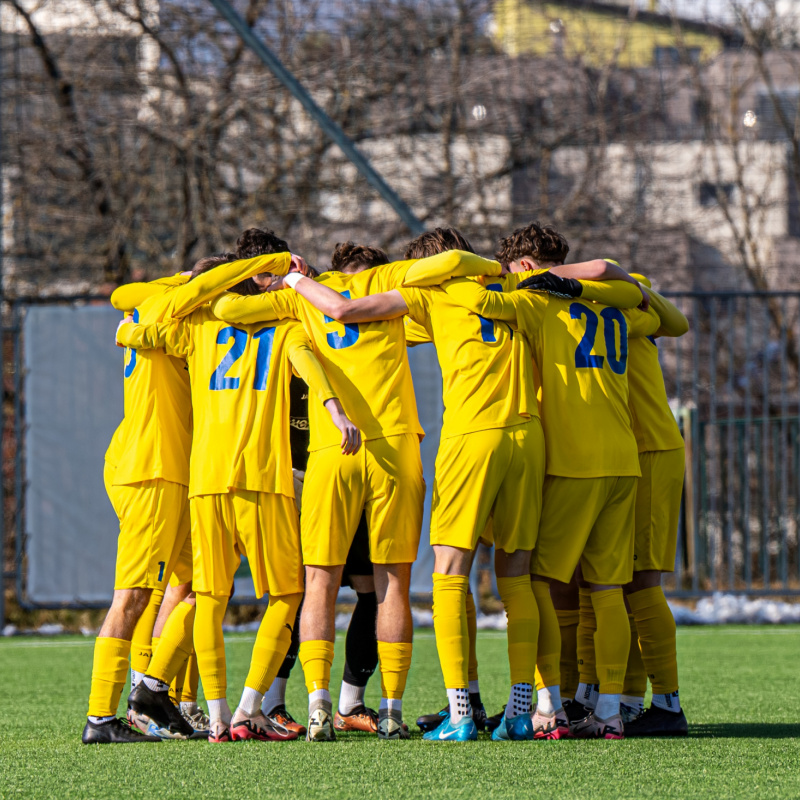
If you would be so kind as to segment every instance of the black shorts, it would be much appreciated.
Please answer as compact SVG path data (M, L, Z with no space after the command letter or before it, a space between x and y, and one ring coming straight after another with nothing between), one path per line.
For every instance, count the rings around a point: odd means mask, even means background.
M342 578L342 585L348 585L353 589L350 576L373 576L373 565L370 559L369 534L365 515L363 512L344 566Z

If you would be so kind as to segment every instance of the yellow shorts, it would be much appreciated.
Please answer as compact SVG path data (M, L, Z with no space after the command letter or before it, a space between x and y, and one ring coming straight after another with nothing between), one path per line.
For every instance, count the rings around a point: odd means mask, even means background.
M493 521L491 515L483 532L479 537L479 542L485 546L490 548L494 546L494 542Z
M634 519L637 477L572 478L547 475L544 485L544 495L539 537L533 556L531 572L566 583L572 579L576 566L580 563L584 580L603 585L625 584L631 581L633 569Z
M356 455L343 455L338 446L310 452L304 483L301 523L303 559L305 564L316 566L344 566L363 511L367 514L371 561L378 564L411 563L416 559L420 537L425 489L418 436L412 433L365 441Z
M193 574L193 556L191 538L190 534L185 537L184 545L180 553L176 564L169 581L170 585L174 587L187 583L191 583ZM188 514L188 502L187 504L187 516Z
M188 546L191 557L189 529L188 490L184 485L160 479L156 479L118 486L113 485L114 467L106 463L104 470L104 479L108 495L120 523L114 589L147 588L165 589L170 577L180 564L182 551ZM181 576L190 579L192 574L184 567L180 567Z
M510 553L519 550L532 550L536 542L542 503L542 488L545 472L545 449L543 432L539 419L535 418L525 424L470 433L441 440L437 457L431 516L430 540L432 545L443 545L472 550L484 533L491 515L493 540L496 547Z
M226 596L230 594L234 576L243 555L248 559L257 598L266 594L277 596L303 592L303 567L301 557L298 513L293 498L278 494L236 489L227 493L195 496L190 499L192 540L194 556L193 587L195 591Z
M671 450L640 453L639 458L642 475L638 480L635 510L634 571L655 570L666 572L674 571L679 520L685 468L685 448Z

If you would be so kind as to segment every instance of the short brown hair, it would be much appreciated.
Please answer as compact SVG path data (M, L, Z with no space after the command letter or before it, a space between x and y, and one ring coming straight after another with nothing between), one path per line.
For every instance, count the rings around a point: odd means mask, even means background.
M389 257L385 251L380 248L357 244L351 241L337 243L331 258L331 268L335 271L342 271L346 270L355 271L383 265L389 263Z
M236 253L224 252L210 255L202 258L197 261L192 268L190 280L211 269L226 263L237 260Z
M286 241L278 237L273 231L254 228L250 228L243 231L238 238L236 243L237 247L236 253L237 259L245 259L267 254L285 252L289 252L289 247Z
M405 259L419 259L456 249L474 253L474 249L465 236L455 228L437 228L432 231L425 232L414 239L407 245L404 255Z
M534 221L528 225L517 229L507 237L500 239L499 248L494 257L506 268L512 261L518 261L524 257L529 257L538 263L564 263L569 252L569 246L565 237L554 228Z

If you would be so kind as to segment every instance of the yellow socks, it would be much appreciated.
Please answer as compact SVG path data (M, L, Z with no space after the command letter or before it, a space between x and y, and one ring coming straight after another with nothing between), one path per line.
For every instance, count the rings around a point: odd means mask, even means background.
M170 614L159 638L158 646L155 650L147 675L169 685L184 665L193 649L193 631L196 613L195 605L184 601L179 603Z
M638 632L643 662L652 685L653 696L678 692L678 675L676 645L676 629L675 622L661 587L653 587L636 592L628 596L628 601L634 615Z
M159 589L153 589L146 607L135 627L132 635L130 660L132 672L142 675L147 673L151 658L154 651L151 641L156 620L164 595L164 591Z
M206 593L196 593L196 610L194 628L194 644L200 676L202 680L206 699L211 700L219 700L226 697L227 683L225 651L222 625L229 598L227 595L214 595Z
M539 630L539 614L529 575L515 577L497 578L497 585L507 616L508 655L509 659L511 684L534 684L536 667Z
M580 614L579 609L555 609L558 620L561 637L560 668L560 682L562 696L570 698L574 697L578 687L579 679L577 648L577 634Z
M621 588L591 592L591 601L596 615L597 627L595 638L596 668L600 686L600 695L620 695L622 691L630 646L630 627ZM598 711L599 716L604 719L607 717Z
M309 694L320 690L329 691L331 667L334 653L334 643L323 640L300 642L298 656L304 672L306 688Z
M185 703L196 703L197 699L199 680L199 674L196 657L193 651L185 665L185 676L181 690L177 697L177 701Z
M256 641L253 648L250 667L245 683L246 687L254 690L261 695L268 689L275 677L285 657L291 642L292 630L303 593L270 597L268 606L258 630ZM260 710L261 699L259 696L258 705Z
M412 656L412 643L397 643L378 641L377 643L380 667L382 694L383 699L396 700L402 699L405 689Z
M629 614L629 625L631 633L631 640L624 685L622 691L623 697L622 702L633 706L632 698L637 698L637 707L641 705L647 688L647 676L641 654L639 644L638 633L633 615Z
M539 614L539 629L537 649L537 689L560 685L560 670L559 666L561 647L561 638L557 615L552 602L548 582L533 580L532 588Z
M131 645L130 641L107 637L98 637L95 643L88 716L101 718L115 716L121 695L126 682Z
M592 594L588 587L579 589L579 622L576 633L576 650L578 661L579 682L590 686L598 683L598 678L596 664L595 641L595 635L597 628L597 620L591 598Z
M472 594L468 592L466 596L466 604L467 626L469 640L468 659L468 680L471 684L478 681L478 665L476 648L477 634L477 610L474 598Z
M468 663L469 641L466 608L466 598L468 583L468 576L455 576L433 573L433 621L437 648L446 689L468 689Z

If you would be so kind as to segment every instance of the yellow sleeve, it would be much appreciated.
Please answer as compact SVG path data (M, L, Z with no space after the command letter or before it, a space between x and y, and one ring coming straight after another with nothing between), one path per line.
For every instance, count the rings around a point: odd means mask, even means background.
M646 313L637 309L630 309L625 311L625 315L628 321L628 338L639 338L654 335L661 323L660 318L651 305Z
M604 281L597 281L579 280L583 288L581 298L621 309L635 308L642 303L643 299L642 293L635 284L620 280Z
M299 377L305 381L311 391L315 393L321 402L338 397L321 365L314 354L310 342L301 325L297 324L287 336L287 354Z
M153 323L149 324L127 323L119 327L116 337L117 343L135 350L145 350L165 347L166 337L170 323Z
M287 252L234 261L218 266L203 273L176 290L172 298L173 318L184 317L202 305L212 300L220 294L248 277L265 272L284 275L290 267L291 255Z
M405 273L403 286L437 286L451 278L488 275L498 277L501 273L501 266L499 262L483 258L475 254L457 250L452 250L416 261Z
M517 320L515 303L510 294L488 290L475 281L468 278L459 278L446 282L442 287L453 301L470 311L486 318L515 324Z
M218 318L225 321L243 324L247 324L264 321L274 321L282 319L298 319L298 296L295 292L288 290L280 290L259 295L245 296L226 292L211 303L211 312Z
M631 277L637 280L646 287L651 299L651 304L660 318L661 325L654 335L658 336L679 337L688 332L689 328L688 320L679 309L653 289L650 281L645 275L631 273Z
M429 305L431 301L430 292L439 290L412 288L403 288L397 290L405 302L408 308L408 314L404 319L404 324L407 346L414 346L432 342L432 336L427 326L430 318Z
M185 284L189 281L189 276L180 273L173 276L169 276L149 282L138 282L126 284L117 288L111 295L110 302L114 308L128 314L151 297L162 293L168 288Z
M432 339L426 329L421 325L408 317L404 319L405 334L407 346L412 347L421 344L431 343Z

